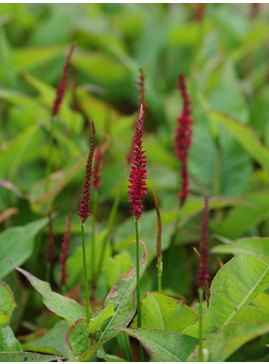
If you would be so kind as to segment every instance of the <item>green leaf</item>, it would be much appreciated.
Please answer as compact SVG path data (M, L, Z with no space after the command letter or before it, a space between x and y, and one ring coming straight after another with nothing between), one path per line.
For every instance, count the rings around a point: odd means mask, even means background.
M52 354L61 355L68 358L67 347L65 337L70 326L66 321L58 321L55 325L48 333L41 337L35 340L28 342L22 346L24 351L41 353L46 354Z
M161 362L177 362L186 361L187 357L189 356L196 346L198 342L198 340L192 337L185 335L164 330L151 329L137 328L127 329L121 330L132 336L139 340L144 347L149 353L152 361Z
M34 243L34 238L37 233L47 224L47 218L43 218L23 226L13 227L6 230L0 234L0 279L6 276L10 272L12 271L12 268L8 261L8 259L12 260L16 265L20 265L24 263L29 257L31 255Z
M269 312L267 312L259 308L251 306L245 306L237 313L231 321L231 323L265 323L265 322L269 323Z
M105 322L96 336L97 343L99 342L112 337L115 336L115 330L123 327L127 327L133 317L136 309L135 302L136 274L136 263L130 270L119 278L115 283L111 289L105 301L106 304L113 302L114 304L114 315ZM144 255L140 258L139 262L140 266L140 277L143 273L147 262L147 254L145 245L142 243L144 250Z
M216 120L226 127L232 134L235 138L246 150L250 155L268 171L269 171L269 152L267 148L262 145L254 130L250 126L242 124L236 119L222 112L217 111L208 109L205 111Z
M22 133L18 135L15 139L11 141L5 149L1 151L0 158L0 167L2 176L12 180L20 165L24 162L36 157L37 148L40 142L40 125L34 125L29 127Z
M74 355L79 356L85 352L90 346L90 340L87 334L88 327L87 322L85 318L79 318L70 328L66 336L66 340L67 344L73 353Z
M132 265L132 261L130 255L126 252L122 252L122 253L110 258L106 264L104 270L104 274L108 287L111 288L118 277L120 276L129 269L130 269Z
M254 305L263 310L264 312L269 313L269 294L265 292L263 292L261 293L253 299L253 301Z
M5 327L9 324L12 314L14 310L15 306L14 296L12 291L6 283L2 282L0 282L0 327Z
M63 48L62 46L49 46L47 47L26 47L18 48L13 51L14 62L15 68L16 73L19 73L23 71L28 70L35 66L41 65L43 63L48 61L52 58L60 54L62 54Z
M52 291L49 283L43 281L35 277L27 271L12 264L14 268L25 276L36 291L40 293L42 297L44 303L46 307L57 315L63 318L68 322L72 324L78 319L85 316L85 308L75 301Z
M269 238L264 238L254 237L252 238L243 238L236 241L232 243L224 244L215 246L210 250L214 253L230 253L235 255L241 253L249 255L251 255L259 257L269 258Z
M250 229L266 219L269 215L269 193L266 191L259 192L254 192L244 196L242 199L246 205L244 206L237 206L232 209L228 214L226 218L219 223L213 225L215 231L219 234L226 237L226 238L235 239L240 237Z
M22 352L18 351L14 351L12 352L6 353L4 352L0 353L0 361L3 362L50 362L54 361L53 362L57 361L63 358L53 355L43 355L34 353Z
M148 328L171 331L175 332L182 333L185 328L192 325L198 321L198 317L191 308L182 302L160 293L147 293L145 297L142 299L141 310L141 327ZM132 327L136 327L137 321L137 317L136 317L132 326Z
M43 179L36 184L30 191L30 197L31 207L35 212L39 213L43 212L46 207L53 202L56 197L73 178L85 167L86 163L86 158L82 158L84 159L75 160L70 163L68 167L62 170L56 172L50 175L50 180L49 191L46 193L44 193L44 186L45 180Z
M3 328L0 327L0 355L1 353L1 352L18 351L22 350L21 349L21 346L18 340L16 339L12 330L8 325L7 327ZM0 359L1 361L1 356Z
M104 322L109 318L113 316L114 312L114 307L113 302L109 302L105 305L107 306L99 312L96 313L98 313L96 316L96 317L91 318L88 328L88 331L87 331L89 335L94 335L101 327Z
M78 320L72 325L67 334L66 339L67 344L78 361L96 361L96 356L97 352L106 342L110 340L110 338L101 341L95 345L91 346L91 340L88 336L87 331L88 329L86 320L87 319L83 318ZM116 335L116 333L113 334Z
M204 343L204 348L209 349L210 361L213 362L223 362L232 354L247 342L257 337L265 334L269 332L269 323L262 322L258 324L250 323L230 324L218 333L209 335L208 339Z
M207 313L204 317L203 322L203 332L204 336L210 333L218 331L231 322L235 315L257 295L265 290L269 287L269 259L261 259L256 257L244 255L238 255L233 258L220 269L216 275L210 287L211 296ZM183 333L197 337L198 337L199 324L196 324L185 329Z

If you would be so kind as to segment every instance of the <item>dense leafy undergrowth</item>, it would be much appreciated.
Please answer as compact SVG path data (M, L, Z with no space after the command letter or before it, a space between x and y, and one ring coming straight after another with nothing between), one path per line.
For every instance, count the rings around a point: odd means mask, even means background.
M0 229L0 361L140 361L187 361L269 361L269 149L268 20L268 5L235 4L72 4L0 4L0 124ZM140 244L134 244L136 237L128 199L128 174L131 167L126 161L132 142L143 92L145 96L143 147L146 155L148 195L143 199L144 210L139 221ZM191 102L192 136L187 168L190 193L180 208L178 195L181 191L182 165L174 153L174 137L183 105L177 85L179 72L184 75ZM84 251L81 246L81 220L79 215L81 187L93 134L90 119L94 122L101 153L100 162L101 184L91 190L90 215L85 224L87 277L83 268ZM51 118L55 94L70 46L75 40L76 45L71 56L65 95L59 112ZM209 255L210 287L199 306L196 277L205 250ZM209 250L198 245L207 228L203 215L205 194L209 205ZM162 224L161 253L156 251L158 224L152 190L157 196ZM137 270L136 249L140 245L140 306L137 305ZM89 282L90 320L85 309L85 280ZM139 80L139 68L145 73L145 91ZM202 254L197 259L193 246Z

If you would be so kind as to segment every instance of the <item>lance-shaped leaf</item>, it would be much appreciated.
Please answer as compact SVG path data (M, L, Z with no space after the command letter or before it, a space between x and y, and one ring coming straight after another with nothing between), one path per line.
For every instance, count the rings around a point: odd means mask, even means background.
M34 242L34 238L38 231L44 227L47 223L47 217L33 222L23 226L13 227L6 230L0 234L0 279L7 275L12 269L11 265L9 264L8 259L10 259L17 265L21 265L28 259L31 254L33 248Z
M3 362L52 362L59 361L56 359L61 359L63 358L55 355L45 355L34 353L14 351L15 352L1 352L0 355L0 361Z
M84 168L85 164L85 158L77 160L71 162L69 167L58 171L50 175L50 190L44 194L44 185L45 181L44 179L40 181L35 185L33 187L30 192L30 197L31 207L35 212L39 213L44 212L45 207L52 203L57 196L63 189L74 177L77 174Z
M150 293L148 292L142 300L141 309L141 327L146 328L153 328L162 330L166 330L175 332L182 333L185 328L196 323L198 320L198 315L188 306L181 301L175 299L160 293ZM137 327L137 316L136 316L132 325L132 327Z
M126 329L122 330L123 331L139 340L140 342L149 353L152 361L159 362L178 362L185 361L192 352L196 346L198 342L198 340L192 337L185 335L164 330L136 328Z
M254 130L248 125L245 125L236 119L224 113L218 111L207 109L208 114L226 127L240 144L246 149L248 153L268 171L269 171L269 152L267 148L263 146Z
M88 328L87 323L85 318L81 318L74 323L69 330L66 336L66 341L76 360L81 361L96 361L97 352L105 343L111 339L111 337L101 341L94 345L92 345L91 339L88 334ZM118 333L115 331L114 336Z
M265 334L269 332L269 323L241 323L239 324L229 324L219 332L215 334L210 334L203 344L203 348L208 350L209 354L209 362L223 362L231 355L243 345L249 341L257 337ZM187 361L198 361L198 349L191 356Z
M242 253L259 257L269 258L269 238L266 238L254 237L252 238L244 238L234 241L236 242L226 244L218 245L213 247L212 250L213 253L231 253L235 255L241 253Z
M21 350L21 346L19 342L14 335L12 329L8 326L4 328L0 328L0 355L2 352L19 351ZM0 361L2 361L1 358L0 356Z
M22 346L24 351L31 352L46 354L54 354L66 357L68 357L67 348L65 337L68 330L70 326L66 321L58 321L55 325L49 332L41 337L27 343Z
M210 333L218 331L230 323L240 309L247 305L257 295L265 290L269 287L269 259L263 259L252 256L242 255L238 255L233 258L218 271L212 283L210 291L211 295L208 311L203 320L203 332L204 336ZM196 324L184 330L184 333L196 337L198 337L199 324Z
M0 282L0 327L5 327L9 324L11 317L12 314L14 310L15 306L14 296L13 293L7 284L3 282Z
M46 307L57 315L63 318L68 322L72 324L78 319L85 316L85 308L75 301L52 291L49 283L43 281L37 278L25 270L16 266L12 264L14 268L25 276L36 291L40 293L42 297L44 303Z
M126 327L132 319L136 309L135 300L136 276L136 263L130 270L119 278L115 283L109 293L104 303L113 302L114 304L114 315L104 322L100 330L96 336L96 341L99 342L111 337L115 336L115 329ZM139 262L140 266L140 275L142 276L143 272L144 272L147 260L147 255L146 248L143 242L140 241L144 249L144 255L140 258Z

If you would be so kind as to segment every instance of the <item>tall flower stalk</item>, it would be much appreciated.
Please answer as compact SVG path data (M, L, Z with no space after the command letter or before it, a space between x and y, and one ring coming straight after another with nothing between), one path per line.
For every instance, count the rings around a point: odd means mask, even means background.
M190 193L189 185L188 162L189 154L189 150L191 146L192 138L192 127L193 121L191 118L191 103L189 95L186 86L184 76L185 75L181 74L179 76L178 88L180 92L183 104L183 109L180 115L177 120L178 125L174 137L174 146L175 154L179 161L181 165L180 175L180 179L181 191L177 195L179 199L179 209L177 212L173 233L171 239L170 249L167 266L167 270L166 281L170 280L169 279L172 268L172 261L174 254L175 246L175 242L179 226L180 220L180 214L183 207L186 201L187 197Z
M53 120L58 113L59 111L65 95L68 72L69 69L71 56L76 45L76 42L74 42L71 47L68 53L65 64L63 70L61 78L56 90L56 94L52 107L50 122L49 148L48 153L46 173L44 189L45 194L48 191L49 187L49 178L51 171L51 166L52 152L54 124Z
M92 135L90 149L87 161L86 170L84 178L84 182L82 188L82 193L80 203L80 209L78 213L81 219L81 227L82 247L83 261L84 283L84 287L86 310L86 315L87 323L91 322L90 321L90 313L89 298L88 283L87 264L86 260L85 227L85 222L90 215L89 205L91 189L92 179L92 163L95 145L95 129L93 121L91 121Z
M98 190L103 183L100 179L101 175L100 169L101 165L100 165L103 158L102 152L101 149L102 149L100 141L98 141L98 145L96 149L96 151L94 155L94 167L92 171L92 184L94 188L93 200L92 209L92 229L91 234L92 232L91 239L91 266L92 272L91 270L92 282L92 299L94 298L94 294L96 282L95 271L95 231L96 215L98 195Z
M205 291L206 298L208 303L209 297L209 282L210 278L208 258L208 238L209 218L209 214L208 197L206 194L205 199L205 205L203 214L202 225L202 235L200 243L200 249L199 268L197 276L197 281L199 304L199 360L203 362L203 344L202 340L203 334L202 320L203 314L202 310L203 296L203 291Z
M128 192L130 196L129 197L128 201L131 202L131 207L130 211L133 215L134 219L135 232L136 240L136 273L137 287L136 291L137 305L138 327L141 327L141 318L140 295L140 284L139 249L139 227L138 222L143 210L143 206L142 201L147 192L146 182L147 174L146 164L147 162L142 145L142 138L144 131L144 109L141 103L138 119L136 125L134 141L133 157L131 169L129 176L130 185L128 186L129 190ZM141 358L143 358L143 351L140 346Z
M157 222L158 226L157 233L156 247L157 255L157 259L158 279L158 290L161 294L162 288L162 276L163 268L162 255L161 242L162 226L160 212L157 197L154 190L152 190L157 217Z
M68 214L70 215L66 218L66 228L63 237L61 249L60 258L60 264L61 268L60 273L60 284L64 293L65 290L66 282L69 275L68 274L66 268L66 262L68 257L68 253L70 236L70 225L72 214Z

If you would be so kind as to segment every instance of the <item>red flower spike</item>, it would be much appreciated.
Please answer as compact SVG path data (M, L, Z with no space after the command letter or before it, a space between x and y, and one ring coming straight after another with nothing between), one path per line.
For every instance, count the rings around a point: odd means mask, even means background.
M66 267L66 263L68 256L68 252L70 236L70 223L72 214L70 214L66 219L66 228L65 232L63 236L62 247L60 255L60 263L61 267L60 276L60 285L65 287L66 281L69 275L67 274Z
M84 182L82 188L82 193L80 203L80 209L78 213L77 213L81 218L82 223L84 223L87 219L90 214L89 209L90 191L91 185L92 179L91 181L92 175L92 163L94 151L95 143L95 129L93 121L91 121L92 133L91 144L87 162L85 175L84 178Z
M175 144L174 142L175 153L177 157L181 163L181 193L177 195L180 199L180 207L183 206L187 197L191 193L188 187L189 183L188 166L188 159L189 149L191 145L192 135L192 131L191 126L193 122L191 118L191 103L187 92L184 77L182 74L179 77L178 89L180 90L183 103L183 109L181 114L177 121L179 125L176 131L174 138Z
M100 169L100 164L103 158L104 158L102 154L102 149L100 141L98 141L98 145L96 149L96 153L94 155L95 160L93 172L93 178L92 185L94 186L95 190L98 190L99 188L103 183L104 182L100 181L101 174Z
M139 219L141 215L143 210L143 206L142 202L143 198L147 193L148 188L146 187L146 183L147 173L146 164L147 160L144 154L145 152L142 148L142 138L144 131L144 113L143 104L141 104L140 109L139 116L136 125L135 135L134 139L133 158L131 170L129 176L129 182L132 184L127 187L131 190L127 191L130 195L128 201L132 203L130 212L134 215L135 221Z
M209 219L209 215L208 196L205 196L205 205L203 214L202 227L202 236L200 244L200 264L197 276L197 287L200 288L208 287L209 285L210 274L209 273L208 252L208 237Z
M56 90L56 95L52 108L52 116L55 116L59 111L65 94L66 86L66 82L68 74L68 71L70 63L70 59L73 51L76 45L76 42L74 42L71 47L68 54L63 70L61 79Z

